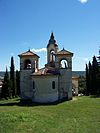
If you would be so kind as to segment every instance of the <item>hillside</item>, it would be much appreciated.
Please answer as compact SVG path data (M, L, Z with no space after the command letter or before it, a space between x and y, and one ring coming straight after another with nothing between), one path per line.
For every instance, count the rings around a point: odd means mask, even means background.
M21 106L19 102L20 102L20 99L12 99L0 101L0 133L100 133L100 98L93 98L87 97L83 96L85 97L74 97L74 99L70 101L68 101L55 105L48 105L42 106L44 105L37 106L33 105L29 106Z
M81 76L85 76L85 71L72 71L72 76L77 76L77 77ZM1 71L0 74L1 77L4 77L5 72L3 71Z
M85 76L85 71L72 71L72 76L77 76L77 77L81 76Z

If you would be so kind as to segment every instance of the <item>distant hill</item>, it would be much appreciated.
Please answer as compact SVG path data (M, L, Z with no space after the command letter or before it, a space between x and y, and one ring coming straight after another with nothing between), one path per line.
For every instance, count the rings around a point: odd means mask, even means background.
M81 76L85 76L85 71L72 71L72 76L77 76L77 77ZM3 70L1 73L0 71L0 76L3 77L4 77L5 72Z
M0 77L4 77L5 72L4 71L0 71Z
M77 76L77 77L81 76L85 76L85 71L72 71L72 76Z

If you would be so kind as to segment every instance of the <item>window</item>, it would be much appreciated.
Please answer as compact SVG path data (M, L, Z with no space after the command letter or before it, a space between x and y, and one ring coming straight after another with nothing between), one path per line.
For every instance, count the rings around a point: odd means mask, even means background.
M50 60L51 62L55 61L55 51L52 49L50 52Z
M33 89L35 89L35 82L33 80Z
M26 61L25 59L24 68L27 69L31 69L31 62L28 58Z
M52 81L52 89L55 89L55 81Z
M61 59L60 66L62 68L68 68L68 63L64 58L62 61Z

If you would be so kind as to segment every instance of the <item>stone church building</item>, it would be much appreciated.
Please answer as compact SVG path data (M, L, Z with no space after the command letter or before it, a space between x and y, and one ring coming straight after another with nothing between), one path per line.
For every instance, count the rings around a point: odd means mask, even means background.
M47 64L45 64L44 68L39 69L39 56L31 51L29 50L19 55L20 59L20 81L21 95L21 99L24 100L30 99L34 102L41 103L49 103L64 100L68 100L72 99L72 59L73 53L72 53L68 51L63 48L63 49L59 51L58 48L58 46L54 37L53 33L52 32L47 46Z

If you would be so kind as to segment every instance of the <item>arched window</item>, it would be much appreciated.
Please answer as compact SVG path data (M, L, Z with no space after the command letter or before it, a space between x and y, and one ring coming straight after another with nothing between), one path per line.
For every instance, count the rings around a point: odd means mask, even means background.
M26 61L25 59L24 68L27 69L31 69L31 62L28 58Z
M55 51L52 49L50 52L50 62L56 61L55 60Z
M35 89L35 82L33 80L33 89Z
M63 68L68 68L68 64L67 60L63 59L62 59L60 63L60 67Z
M55 81L52 81L52 89L55 89Z

